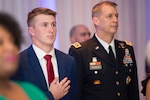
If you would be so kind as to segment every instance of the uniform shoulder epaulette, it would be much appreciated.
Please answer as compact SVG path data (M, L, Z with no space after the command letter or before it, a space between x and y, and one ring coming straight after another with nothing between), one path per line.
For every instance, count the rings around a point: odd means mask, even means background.
M125 41L126 45L132 46L132 43L128 41Z
M72 46L74 46L76 48L80 48L81 46L81 44L77 42L73 43Z

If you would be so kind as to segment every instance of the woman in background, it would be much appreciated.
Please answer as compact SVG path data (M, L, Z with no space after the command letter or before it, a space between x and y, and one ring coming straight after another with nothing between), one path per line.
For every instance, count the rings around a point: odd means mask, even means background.
M19 60L19 55L18 55L20 47L20 44L22 41L23 40L20 27L16 21L15 19L14 19L9 15L5 13L0 13L0 100L46 100L46 96L43 94L44 93L34 86L26 82L11 81L10 78L15 72L17 69L18 64Z
M147 45L146 52L146 60L145 58L146 65L145 70L146 68L146 79L142 81L142 84L143 88L141 92L142 92L145 97L146 95L146 100L150 100L150 40Z

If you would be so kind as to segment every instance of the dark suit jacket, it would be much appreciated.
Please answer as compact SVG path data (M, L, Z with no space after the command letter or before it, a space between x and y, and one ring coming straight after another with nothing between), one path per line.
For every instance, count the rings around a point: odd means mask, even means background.
M137 73L137 68L134 54L133 47L125 42L121 41L115 40L115 44L116 56L117 60L115 61L113 60L107 52L94 35L93 38L83 43L82 42L80 47L78 43L78 45L72 46L71 47L69 51L69 54L73 56L75 59L77 64L77 68L79 83L79 100L139 100L138 82Z
M49 99L52 100L54 99L52 95L48 90L45 78L41 67L37 57L34 51L32 46L29 47L29 48L20 53L20 61L19 68L16 74L16 75L13 76L13 79L16 80L27 81L32 83L38 87L45 92ZM76 84L77 82L75 62L74 58L60 51L55 49L55 51L58 67L59 78L60 82L64 77L69 77L67 78L71 80L71 87L69 93L64 97L60 100L76 100L77 84Z

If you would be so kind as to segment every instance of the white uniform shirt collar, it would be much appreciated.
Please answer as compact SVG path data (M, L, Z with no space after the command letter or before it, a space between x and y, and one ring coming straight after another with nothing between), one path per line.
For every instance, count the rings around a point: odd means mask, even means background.
M108 50L109 46L111 46L113 51L116 57L115 47L114 40L114 38L109 45L108 43L107 43L98 37L96 33L95 35L97 39L102 45L107 52L108 54L109 52L109 48Z

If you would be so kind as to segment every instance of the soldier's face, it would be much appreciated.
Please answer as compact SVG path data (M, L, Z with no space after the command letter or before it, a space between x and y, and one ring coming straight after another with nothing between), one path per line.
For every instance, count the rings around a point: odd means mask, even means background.
M99 28L103 33L110 34L114 35L117 31L118 27L118 13L116 8L112 6L108 5L103 5L102 7L100 16L98 18L99 22L98 26Z

